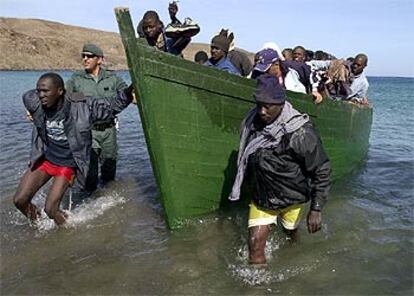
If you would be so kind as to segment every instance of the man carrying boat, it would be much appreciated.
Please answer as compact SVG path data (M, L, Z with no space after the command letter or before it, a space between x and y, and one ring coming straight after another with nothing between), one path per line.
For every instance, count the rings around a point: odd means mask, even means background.
M37 220L40 214L38 208L30 202L38 190L52 178L54 179L46 198L45 213L59 225L66 221L66 214L60 210L60 202L67 189L71 185L76 177L81 188L85 187L85 181L88 174L92 141L91 129L94 122L108 120L128 106L133 100L131 87L118 92L115 98L104 99L100 98L85 97L82 93L66 93L63 80L57 73L45 73L38 79L36 89L26 92L23 96L23 101L26 108L30 113L33 119L32 147L29 166L22 178L13 199L15 206L25 215L32 220Z
M321 211L327 199L330 188L330 177L331 171L330 162L324 150L320 139L314 127L306 114L301 114L288 102L285 92L274 75L264 74L257 79L257 86L254 97L256 101L256 108L252 109L242 123L237 175L229 199L233 201L240 199L241 186L245 178L252 182L253 192L250 208L248 225L249 229L249 260L251 264L266 264L265 251L266 241L271 229L271 225L276 224L277 216L287 234L295 236L306 203L310 200L310 208L307 218L307 225L309 233L315 233L321 229Z

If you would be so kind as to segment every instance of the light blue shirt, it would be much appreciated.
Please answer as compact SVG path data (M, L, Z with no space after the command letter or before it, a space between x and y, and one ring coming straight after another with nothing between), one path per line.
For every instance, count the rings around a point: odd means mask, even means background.
M217 68L228 72L233 74L240 75L241 75L239 70L235 67L227 57L225 57L220 60L220 61L215 64L214 65L211 61L211 57L204 65L205 65Z
M367 98L368 89L369 85L368 81L363 72L359 76L355 76L353 81L350 87L351 91L351 93L348 97L347 99L350 100L350 99L354 99L358 101L362 101L363 99Z

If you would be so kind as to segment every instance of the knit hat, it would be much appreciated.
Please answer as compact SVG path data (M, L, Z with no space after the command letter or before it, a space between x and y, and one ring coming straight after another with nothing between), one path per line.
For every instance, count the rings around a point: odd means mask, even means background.
M254 99L258 102L266 103L271 104L277 104L279 105L284 104L287 98L286 94L284 90L275 76L270 74L264 74L258 77L257 82L256 90L254 94Z
M258 52L255 56L256 66L255 64L254 70L256 70L264 73L265 72L269 69L271 65L279 59L279 56L275 49L266 48Z
M98 47L98 46L94 44L89 43L84 45L82 50L82 54L91 54L101 57L105 56L103 54L103 53L102 49Z
M222 50L227 53L229 51L229 47L230 43L228 39L225 36L221 35L217 35L212 39L211 43L211 47L212 46L216 47Z

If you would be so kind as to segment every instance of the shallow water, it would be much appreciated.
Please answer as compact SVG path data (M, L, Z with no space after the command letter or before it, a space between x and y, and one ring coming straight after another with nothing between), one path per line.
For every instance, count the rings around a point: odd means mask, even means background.
M120 115L118 180L106 188L99 189L91 200L72 211L66 227L58 229L45 216L38 225L32 225L12 206L12 196L28 160L31 129L31 124L26 121L21 96L25 90L33 88L41 72L0 72L0 128L1 150L0 157L1 295L58 295L62 294L79 295L103 294L108 295L274 295L363 295L372 294L412 295L413 289L414 127L414 79L394 78L370 78L370 99L375 106L369 153L365 165L348 178L334 185L329 201L323 213L323 230L316 235L307 235L303 222L300 227L300 242L291 245L279 228L273 233L266 249L268 266L256 269L247 264L246 229L246 209L214 214L199 219L177 231L171 231L166 228L141 128L137 108L130 107ZM36 196L34 202L40 206L44 203L46 188ZM127 73L121 71L120 75L129 80ZM66 79L70 72L61 72Z

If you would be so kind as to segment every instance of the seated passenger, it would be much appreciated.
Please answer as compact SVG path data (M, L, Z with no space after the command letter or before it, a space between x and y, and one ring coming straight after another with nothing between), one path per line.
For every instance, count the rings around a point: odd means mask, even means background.
M207 61L208 60L208 56L206 52L202 50L201 50L197 52L194 57L194 62L195 62L199 64L205 64Z
M227 56L229 49L230 42L225 36L221 35L216 35L211 42L211 57L205 64L205 65L218 68L219 69L224 70L228 72L233 74L240 75L239 71L231 62Z
M314 52L311 50L306 50L306 56L305 61L310 61L314 59Z
M310 88L310 82L309 78L310 74L310 67L303 62L289 61L282 61L276 51L268 48L269 49L264 49L258 52L255 57L256 63L253 71L252 78L254 79L264 73L269 73L275 75L278 79L279 83L289 90L303 93L307 93L307 89Z
M320 103L323 99L321 95L314 87L311 82L311 79L313 68L304 62L281 60L275 50L271 49L264 49L256 54L255 58L256 62L252 76L253 80L265 72L276 76L280 84L284 86L288 90L313 95L315 99L315 103ZM315 65L315 69L319 69L320 65Z
M306 54L306 49L302 46L296 46L293 50L292 56L293 54L293 60L299 62L305 62L307 53Z
M328 54L325 52L321 50L316 50L318 51L315 51L314 55L314 59L317 60L328 60Z
M154 47L159 50L173 54L173 55L182 56L182 52L186 46L190 43L191 39L190 37L182 36L178 38L170 38L166 36L164 27L162 23L159 18L158 14L154 11L147 11L144 15L142 22L142 28L144 33L144 37L149 45Z
M367 79L364 73L363 74L364 69L367 65L368 59L367 55L363 54L359 54L355 56L355 57L351 65L351 87L350 85L351 90L351 94L346 98L352 102L364 104L368 104L368 99L367 97L369 84Z
M290 61L293 60L293 50L290 48L285 48L284 50L283 48L282 54L285 59L286 60Z

